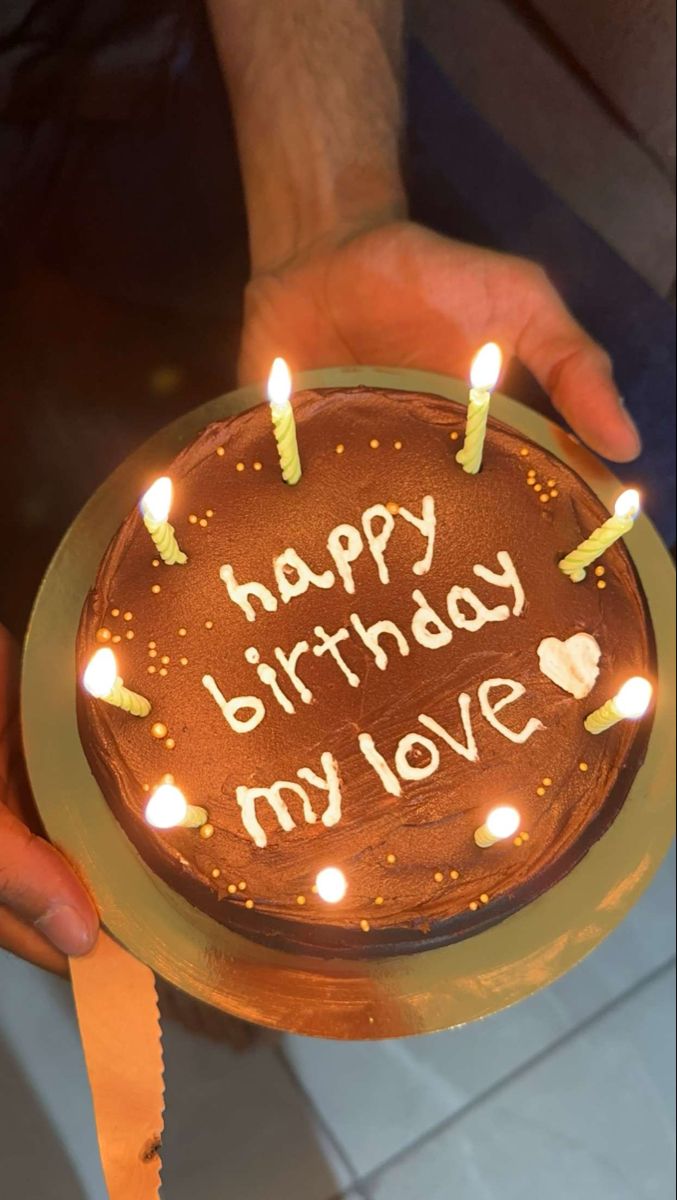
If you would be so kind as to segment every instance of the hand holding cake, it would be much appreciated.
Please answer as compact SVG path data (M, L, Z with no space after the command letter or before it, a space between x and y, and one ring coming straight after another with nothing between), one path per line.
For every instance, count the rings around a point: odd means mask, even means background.
M66 974L66 956L85 953L94 943L98 925L95 909L84 888L68 864L55 849L28 829L32 806L20 758L18 718L18 652L7 631L0 625L0 946L47 969Z

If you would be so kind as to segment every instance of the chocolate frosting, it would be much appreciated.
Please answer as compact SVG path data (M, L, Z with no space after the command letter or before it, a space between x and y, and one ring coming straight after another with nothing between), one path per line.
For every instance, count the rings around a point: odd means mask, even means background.
M171 519L187 565L160 564L138 511L131 512L109 547L83 611L77 642L78 681L96 646L112 634L121 677L153 704L149 718L137 719L77 689L81 741L104 796L147 864L194 905L247 936L293 950L356 955L412 952L466 937L520 909L568 872L615 818L643 759L652 720L624 721L596 738L585 732L582 721L634 674L656 679L653 634L641 586L624 544L615 544L581 584L574 584L558 570L556 562L609 516L585 483L562 462L490 419L481 474L466 476L454 459L463 439L465 409L436 396L359 389L300 392L293 401L304 474L296 487L282 483L267 405L207 428L168 468L175 488ZM566 639L581 631L594 636L601 650L599 677L587 698L577 700L541 673L537 650L543 638ZM206 807L213 835L191 829L154 830L144 820L148 792L170 772L190 803ZM470 588L487 609L519 607L514 592L473 571L477 564L500 576L499 552L508 552L524 591L524 610L474 630L457 626L476 617L472 605L460 598L453 625L446 602L452 588ZM268 844L258 847L244 824L237 789L270 787L277 780L303 787L318 820L306 822L300 792L282 793L295 827L285 832L263 796L254 802ZM411 744L407 762L421 773L438 753L439 766L424 778L400 780L401 796L392 796L359 746L359 734L368 734L392 772L399 740L412 733L430 740ZM484 681L499 679L522 683L525 693L495 716L515 732L534 718L543 724L522 744L515 744L483 715L477 693ZM331 570L335 583L281 600L272 561L292 547L319 578ZM202 682L210 674L225 699L258 696L266 715L251 732L235 732ZM343 523L359 530L365 547L350 567L355 591L348 593L326 544L330 532ZM522 814L517 837L480 850L473 839L492 806L508 803ZM342 816L331 828L321 821L329 795L297 773L307 767L323 781L322 754L333 756L340 780ZM453 636L436 650L420 644L411 631L419 591ZM228 563L238 584L259 581L279 603L272 613L250 597L257 618L250 622L220 576ZM470 761L418 720L424 714L464 746L459 697L466 695L479 759ZM394 525L381 557L367 545L362 516L373 505L387 505ZM350 621L353 613L365 628L384 619L396 623L409 652L403 655L392 633L382 636L385 670ZM319 869L340 867L349 885L343 901L330 906L312 890ZM430 571L413 573L428 549L427 538L401 510L421 520L424 496L433 499L437 525ZM355 687L329 652L316 656L317 628L350 633L338 646L349 672L360 679ZM276 659L276 647L288 655L300 640L310 643L295 665L307 702ZM275 672L289 712L257 674L252 647ZM385 527L383 516L372 523L375 537ZM489 693L494 707L508 687Z

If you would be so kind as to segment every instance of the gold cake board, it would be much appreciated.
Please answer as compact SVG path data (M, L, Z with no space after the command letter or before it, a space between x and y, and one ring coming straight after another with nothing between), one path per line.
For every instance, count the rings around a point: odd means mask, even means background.
M162 429L123 464L92 497L65 536L47 572L35 604L25 646L22 693L24 738L31 783L49 836L77 866L96 899L106 929L135 956L180 989L236 1016L281 1030L340 1039L386 1038L436 1031L484 1017L522 999L566 973L615 928L648 885L670 845L673 832L674 752L674 572L669 556L649 520L641 516L627 542L648 595L657 637L660 680L654 726L647 759L617 820L568 877L535 902L493 928L457 944L404 957L365 961L298 956L263 947L230 931L192 908L150 872L118 825L91 774L79 740L75 709L74 645L81 608L107 544L153 474L163 473L172 459L209 422L232 415L261 401L261 391L250 387L213 400ZM513 400L496 393L491 413L552 453L578 472L611 509L620 485L607 468L566 433ZM435 393L466 403L467 385L444 376L417 371L357 367L309 372L295 380L296 388L364 385Z

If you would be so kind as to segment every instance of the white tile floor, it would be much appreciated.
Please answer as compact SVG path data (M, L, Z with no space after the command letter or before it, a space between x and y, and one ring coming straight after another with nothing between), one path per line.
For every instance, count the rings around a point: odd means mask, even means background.
M602 947L554 987L483 1023L432 1037L368 1045L341 1045L292 1036L240 1056L167 1022L165 1033L168 1108L163 1200L398 1200L520 1200L535 1197L551 1200L670 1200L674 1195L674 853L642 901ZM3 1200L103 1200L87 1087L68 988L0 953L0 1192Z

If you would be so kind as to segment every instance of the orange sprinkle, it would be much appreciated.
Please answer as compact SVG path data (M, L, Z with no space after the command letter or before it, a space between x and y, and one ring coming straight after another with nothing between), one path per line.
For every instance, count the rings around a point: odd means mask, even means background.
M255 461L253 464L253 469L258 472L262 470L262 468L263 464L259 461Z
M148 651L148 656L151 658L156 658L158 653L156 649L152 649Z
M607 585L605 580L601 579L600 578L597 582L597 588L601 590L605 589Z
M179 661L182 666L188 665L188 659L185 657L181 657Z
M238 888L241 892L242 891L246 890L247 885L245 881L240 881L238 884Z
M390 501L386 505L387 511L393 515L397 515L400 510L400 506L396 502Z
M377 896L374 901L374 905L381 906L384 902L384 898L381 896Z
M306 901L306 897L303 895L299 895L296 897L296 901L299 906L301 906L305 905Z
M214 511L215 510L209 509L205 511L205 516L210 519L214 516Z
M151 728L151 734L154 738L161 739L166 737L168 732L167 726L160 722L155 722Z
M403 443L400 441L395 441L397 442L394 442L394 449L400 451L402 448Z
M457 880L459 877L459 872L455 869L450 871L450 878L453 880Z
M118 617L120 614L120 609L118 608L112 608L111 611L111 615L114 617Z
M603 576L606 572L606 568L602 565L598 565L595 569L595 575L599 577Z
M546 795L546 790L544 786L539 786L536 790L537 795L542 796Z
M438 871L434 873L434 878L435 882L440 883L443 881L444 877L442 873L443 872Z
M542 503L544 503L549 502L550 496L546 493L542 493L539 498Z
M379 448L380 444L379 440L375 438L371 438L370 443L369 442L370 448L374 449Z
M200 518L199 523L200 527L205 528L208 526L208 522L206 518Z
M519 835L514 838L514 843L513 843L516 847L520 847L522 844L522 839Z
M116 634L112 636L112 642L118 644L121 640L121 635L117 634Z
M152 674L156 673L156 667L153 665L149 665L147 668L147 673Z
M477 911L479 908L479 903L475 901L471 901L473 902L470 902L469 907L471 911Z
M481 903L485 904L489 903L489 898L488 894L484 893L480 896L480 899Z
M550 787L552 784L552 779L549 777L545 777L542 781L544 787Z
M148 645L149 649L155 649L157 645L158 644L154 641L149 641Z
M111 640L112 635L110 629L103 627L98 630L96 634L96 638L97 642L101 643L105 643Z
M164 654L161 658L161 663L164 665L168 665L170 662L170 656Z
M236 465L236 471L241 472L245 470L245 466L244 462L238 462Z
M131 640L134 639L135 635L134 631L130 629L126 631L125 636L127 640Z
M176 744L174 738L167 738L164 743L165 747L170 750L174 749Z
M159 670L159 674L164 677L168 674L167 669L166 667L161 667Z
M185 637L187 634L187 629L183 627L178 630L178 635L181 637Z
M589 768L587 762L580 762L579 765L579 769L583 772L587 772Z
M201 826L199 831L200 837L206 840L211 838L214 833L214 826L210 823L206 823L202 826Z
M529 452L528 448L524 447L522 447L519 452L521 457L527 457L529 453Z
M365 919L360 920L360 927L363 932L368 932L370 929L370 923Z
M159 594L161 590L161 586L157 584L153 585L152 584L151 591L154 594Z
M225 456L225 451L224 447L220 446L216 449L216 452L217 456L221 457Z
M155 569L156 568L160 566L160 560L156 559L155 559L153 560L152 561L152 565Z
M245 901L245 908L250 910L253 909L254 905L254 901L250 898Z
M217 879L221 876L221 872L219 868L214 868L211 873L212 877L212 878Z
M190 514L188 518L189 523L193 525L197 524L198 520L197 515L193 514Z
M532 478L527 478L527 485L532 488L535 484L535 476Z
M396 857L394 854L390 853L386 856L386 861L388 864L392 864L396 862Z
M123 614L123 619L126 621L130 621L133 619L133 615L131 611L128 611Z
M228 885L227 890L229 894L235 894L237 890L237 889L236 885L232 883Z
M458 440L460 435L457 431L452 431L450 434L450 439L454 441Z
M535 492L539 493L543 491L542 485L538 484L535 484L534 487Z
M205 622L205 628L209 630L211 630L212 629L214 625L213 621L209 620Z
M340 455L344 453L345 449L345 448L344 444L340 443L335 447L335 450L336 454Z
M521 837L524 842L528 841L530 836L528 832L522 831L521 833Z
M560 492L556 489L552 489L550 493L551 498L557 498Z
M547 480L547 485L549 488L553 488L556 486L556 482L554 479L551 479Z

